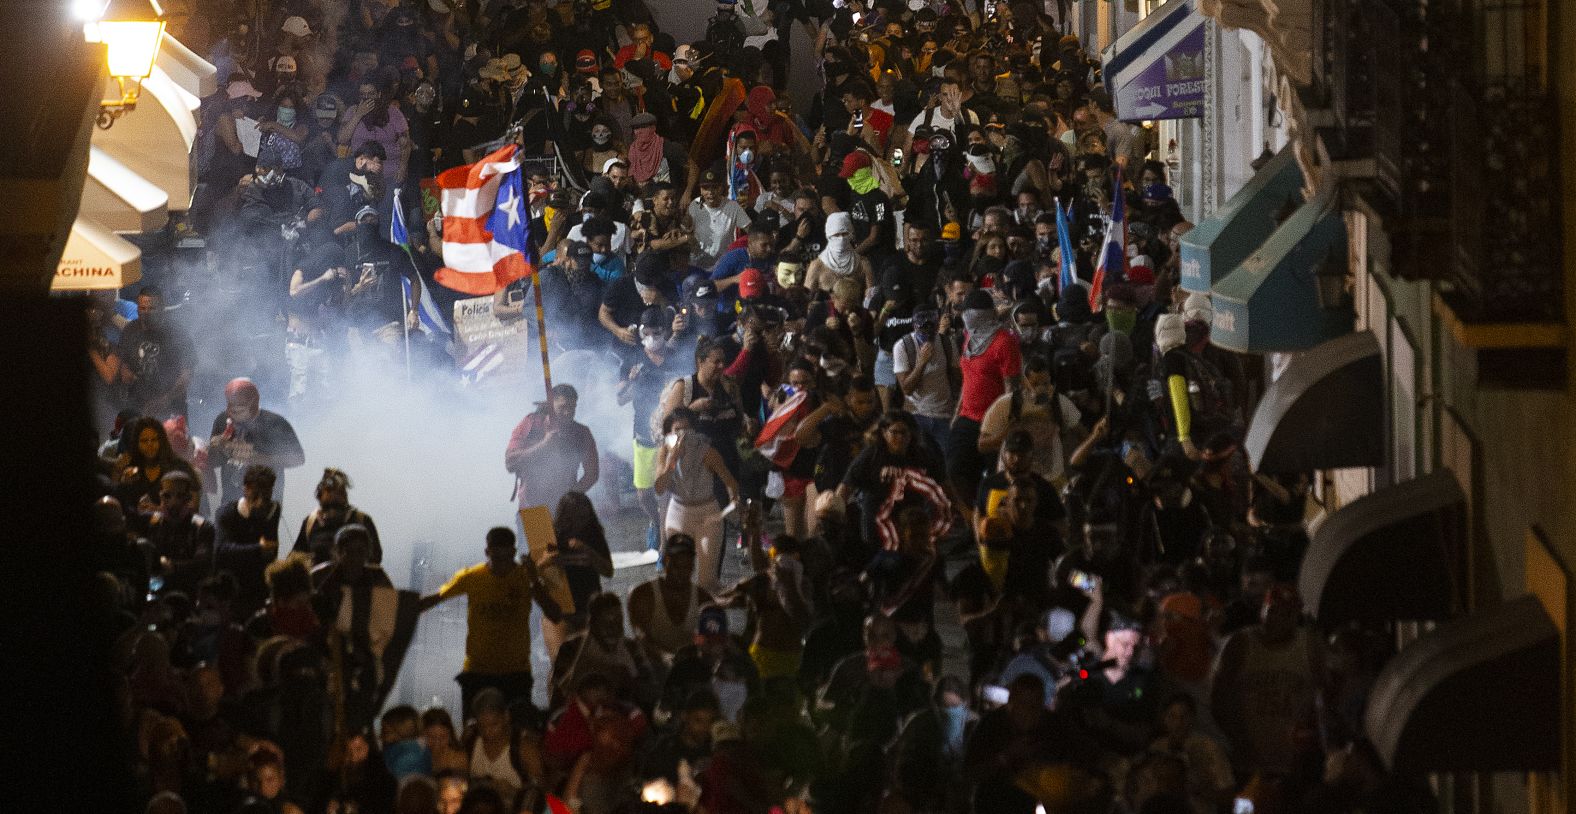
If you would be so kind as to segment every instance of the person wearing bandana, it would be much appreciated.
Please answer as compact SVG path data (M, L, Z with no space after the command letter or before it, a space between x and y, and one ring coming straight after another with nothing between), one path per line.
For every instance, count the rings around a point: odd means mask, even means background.
M963 304L964 339L960 363L962 378L957 414L951 425L946 451L948 478L960 494L971 495L976 493L984 465L978 446L980 429L985 413L996 399L1016 386L1022 363L1018 337L999 316L989 292L976 290L968 295Z

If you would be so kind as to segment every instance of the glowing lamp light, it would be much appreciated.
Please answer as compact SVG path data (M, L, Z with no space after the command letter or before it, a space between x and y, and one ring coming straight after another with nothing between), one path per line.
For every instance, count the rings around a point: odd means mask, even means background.
M98 124L107 129L117 117L134 108L140 94L141 81L151 75L161 45L166 23L164 11L156 0L76 0L72 10L84 23L84 35L87 42L105 44L107 70L118 86L120 97L103 101Z

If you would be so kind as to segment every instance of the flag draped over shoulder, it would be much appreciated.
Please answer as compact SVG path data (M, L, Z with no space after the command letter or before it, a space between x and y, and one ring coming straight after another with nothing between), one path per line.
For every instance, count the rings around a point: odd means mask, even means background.
M443 220L442 252L444 265L436 274L438 282L451 289L474 296L491 295L510 283L529 275L532 269L528 236L529 209L524 195L516 144L508 144L475 163L450 169L437 176Z
M1125 224L1125 202L1121 169L1117 167L1113 180L1114 185L1111 215L1107 225L1089 295L1089 304L1092 311L1102 310L1105 281L1109 275L1117 281L1125 280L1126 265Z

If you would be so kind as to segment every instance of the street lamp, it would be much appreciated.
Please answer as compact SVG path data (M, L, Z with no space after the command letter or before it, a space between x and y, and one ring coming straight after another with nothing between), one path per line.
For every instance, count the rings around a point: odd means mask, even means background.
M84 21L84 35L87 42L105 44L108 74L115 81L118 97L101 100L98 122L99 128L108 129L118 117L134 109L140 96L141 82L151 74L161 44L165 26L165 14L157 0L78 0L75 11Z

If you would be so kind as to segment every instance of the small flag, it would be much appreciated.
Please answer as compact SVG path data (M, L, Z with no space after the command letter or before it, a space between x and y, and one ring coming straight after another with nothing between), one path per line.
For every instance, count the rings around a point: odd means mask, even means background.
M1111 215L1108 221L1089 295L1089 304L1092 311L1099 312L1103 307L1104 282L1109 274L1117 281L1125 280L1126 257L1125 234L1125 205L1122 184L1122 171L1118 166L1113 179L1114 190Z
M400 190L396 188L393 199L393 210L390 227L390 241L404 250L411 264L420 288L421 299L418 316L421 324L427 332L447 334L451 333L430 293L425 280L415 262L408 230L406 226ZM412 293L409 277L402 276L401 280L406 303L410 301Z
M1058 202L1053 204L1056 209L1057 236L1060 256L1060 269L1059 292L1064 292L1077 283L1076 268L1076 257L1071 238L1069 222L1071 203L1065 208Z
M529 275L527 224L529 212L524 194L516 144L509 144L473 164L453 168L438 175L443 217L443 267L436 274L438 282L451 289L475 296L491 295L510 283Z

